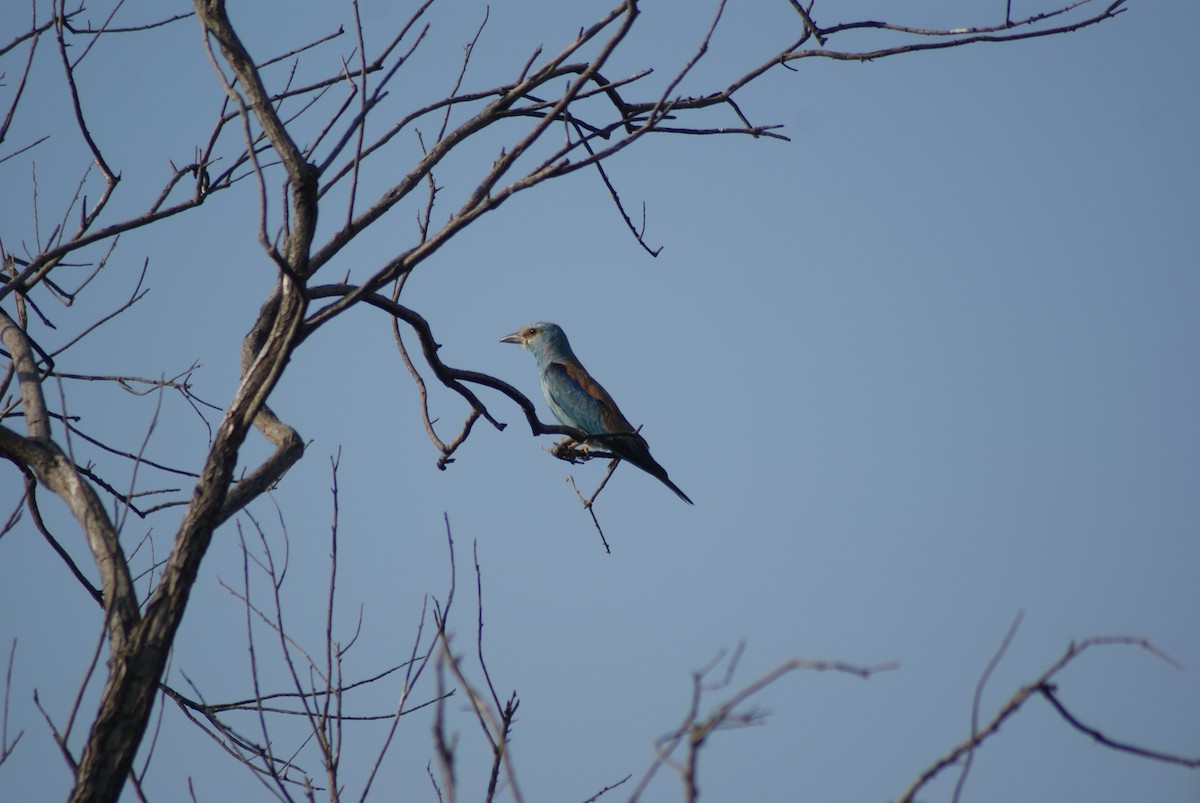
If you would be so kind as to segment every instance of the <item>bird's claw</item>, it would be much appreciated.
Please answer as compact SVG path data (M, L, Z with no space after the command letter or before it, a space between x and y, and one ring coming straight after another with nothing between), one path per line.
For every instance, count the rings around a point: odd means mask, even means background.
M554 457L573 463L580 463L585 462L591 458L587 444L579 442L568 436L547 449Z

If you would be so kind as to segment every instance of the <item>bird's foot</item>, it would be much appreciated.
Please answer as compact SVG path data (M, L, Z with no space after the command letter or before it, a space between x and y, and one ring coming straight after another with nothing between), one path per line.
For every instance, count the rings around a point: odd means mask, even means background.
M551 454L560 459L573 463L585 462L591 458L587 444L578 441L568 436L547 449Z

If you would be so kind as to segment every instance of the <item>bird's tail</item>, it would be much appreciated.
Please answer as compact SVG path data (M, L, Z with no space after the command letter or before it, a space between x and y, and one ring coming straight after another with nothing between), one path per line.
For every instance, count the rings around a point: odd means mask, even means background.
M631 463L662 482L684 501L690 504L694 504L690 498L677 486L670 480L666 470L651 456L648 446L643 438L635 433L620 437L608 437L601 442L614 454L623 460Z
M657 477L678 496L684 501L693 506L694 504L691 499L677 486L668 478L666 477L664 472L664 476Z

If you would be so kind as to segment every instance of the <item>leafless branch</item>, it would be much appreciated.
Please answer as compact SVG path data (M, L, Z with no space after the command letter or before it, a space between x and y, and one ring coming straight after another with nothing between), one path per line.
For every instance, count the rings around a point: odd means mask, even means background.
M980 729L973 723L971 736L924 770L899 798L900 803L912 803L920 790L948 768L968 758L976 749L997 732L1003 723L1021 709L1027 701L1036 696L1046 699L1065 721L1077 730L1090 736L1099 743L1112 749L1135 754L1149 759L1191 767L1200 767L1200 757L1190 757L1137 747L1112 739L1081 723L1062 705L1057 696L1057 685L1052 681L1063 669L1072 664L1084 654L1099 647L1116 646L1137 648L1177 668L1174 662L1146 639L1130 636L1091 637L1077 643L1072 642L1061 657L1036 678L1016 691L999 709L990 721ZM1017 622L993 658L993 664L1001 658Z
M66 27L74 33L85 34L97 34L138 33L151 30L169 25L173 23L193 17L195 13L191 12L172 15L163 19L143 24L126 26L111 26L107 25L101 29L95 29L90 26L84 27L77 27L70 24L70 18L78 14L80 12L73 12L67 17Z
M523 801L510 754L509 741L512 726L520 703L515 691L502 704L496 693L482 656L482 596L478 600L479 614L477 636L477 652L491 698L491 702L466 678L461 661L454 653L443 623L439 627L439 639L441 647L438 660L439 666L447 668L466 697L492 750L493 761L489 773L485 800L489 803L495 798L502 771L510 794L516 803ZM443 723L436 726L435 740L445 768L453 766L453 753L445 739ZM481 574L476 560L477 590L481 593Z
M5 140L14 115L20 103L34 59L38 42L41 34L36 25L31 30L29 51L24 65L21 70L13 96L6 113L3 122L0 122L0 143ZM0 160L0 163L33 147L47 138L43 137ZM9 49L16 46L16 42L0 52L0 57Z
M12 298L11 314L0 307L0 341L9 359L0 377L0 392L19 391L0 413L0 453L22 472L30 517L104 611L105 630L87 679L107 647L107 676L77 761L66 748L79 700L60 741L76 776L71 800L114 802L130 778L137 796L145 794L133 763L147 729L177 630L216 529L273 489L305 452L301 435L266 403L297 350L335 317L366 304L391 316L398 348L421 397L421 416L445 469L481 420L505 428L478 394L479 385L498 392L523 411L532 434L584 435L573 428L541 423L531 401L502 379L445 364L428 318L399 302L406 278L474 223L517 195L579 170L596 170L629 231L647 253L645 207L640 226L626 208L606 161L651 134L787 139L738 93L752 82L806 58L865 60L911 52L1060 34L1109 20L1123 11L1123 0L1083 17L1090 0L1070 0L1056 9L996 25L930 30L870 19L822 27L810 2L786 0L796 13L788 47L770 49L755 68L731 77L722 89L686 95L727 11L723 0L689 58L669 73L648 65L617 75L614 54L627 45L640 13L634 0L619 0L557 49L523 48L508 81L486 87L468 67L486 26L476 28L446 95L395 111L384 105L403 68L428 40L430 0L413 9L393 37L375 47L352 0L353 44L315 75L298 67L344 35L346 27L257 59L220 0L194 0L194 13L116 26L121 0L106 5L95 28L62 0L52 0L50 19L39 20L36 2L28 25L0 47L1 67L17 78L0 127L0 142L6 141L18 108L31 102L40 61L58 60L83 162L96 165L65 187L63 205L43 228L34 147L47 141L36 132L0 160L22 156L31 177L33 218L20 258L0 244L0 303ZM253 226L274 283L242 344L237 389L218 406L195 396L190 370L171 379L142 380L116 373L158 374L135 366L105 377L58 373L53 361L145 297L141 279L118 310L92 323L75 326L52 354L41 348L30 327L63 325L40 306L43 292L70 308L82 292L109 280L105 268L121 236L190 212L234 186L254 193L260 205ZM210 131L198 133L145 198L115 200L123 171L143 168L111 164L89 87L97 59L86 58L103 36L148 35L194 15L224 94ZM286 635L277 590L283 578L266 553L244 553L244 601L248 635L265 622L273 631L292 674L291 692L266 692L252 665L255 693L249 708L216 708L171 697L232 755L254 758L257 776L280 797L314 794L311 778L296 779L291 757L274 754L266 729L273 694L288 695L277 713L306 717L325 765L327 789L335 796L343 723L355 718L343 709L342 657L352 644L332 640L336 552L331 570L324 657L315 661ZM85 436L68 413L60 381L61 414L48 409L43 384L51 377L114 381L132 393L137 385L177 391L203 421L209 437L199 455L170 461L201 468L195 473L145 459L146 443L131 449L102 433ZM406 668L405 685L375 769L426 665L440 648L439 683L451 676L469 700L494 749L489 797L505 779L514 798L521 799L506 746L518 699L498 696L483 658L481 601L476 653L490 694L476 694L450 648L445 621L453 595L453 549L452 576L445 611L434 602L435 637L422 639L423 619ZM146 516L173 505L184 505L164 559L150 542L149 596L140 601L118 531L128 510ZM96 585L68 558L37 512L39 486L63 498L94 558ZM416 233L373 261L350 256L350 247L407 198L418 202ZM455 436L440 438L426 396L425 371L467 405ZM100 468L74 456L72 438L135 465L129 486L118 492ZM454 175L441 166L472 147L494 155L491 165L443 195L435 179ZM692 727L663 754L695 782L695 757L708 732L697 708ZM148 468L195 479L190 491L149 508L133 502L163 489L145 487ZM439 704L435 726L444 800L455 800L454 751ZM236 732L219 717L237 709L261 718L262 745ZM270 456L247 471L242 450L253 431L269 443ZM271 604L251 599L251 566L259 566L274 585ZM1091 733L1048 687L1040 691L1076 729ZM843 32L875 45L869 50L838 49ZM457 198L458 209L435 222L435 201ZM415 137L421 151L405 162L401 136ZM421 350L405 351L400 322L414 334ZM735 723L744 714L718 707L711 715ZM341 282L315 281L322 269L346 276ZM594 494L583 502L608 548L593 509ZM387 176L382 192L363 176ZM415 129L419 124L437 136L429 143ZM211 425L201 408L223 411ZM560 123L567 132L564 143L552 141ZM669 757L687 743L683 764ZM327 225L317 241L319 211ZM84 267L84 278L60 276ZM117 499L115 514L100 498ZM988 732L972 730L972 746ZM51 50L37 46L52 34Z
M589 513L601 540L606 553L611 554L611 550L595 512L594 501L610 479L620 461L614 457L610 462L600 483L590 496L586 498L580 493L573 477L568 475L567 480L580 502ZM556 452L562 444L561 443L551 448L552 453Z
M41 515L36 496L37 482L34 473L24 466L19 466L25 478L25 500L36 528L55 552L64 562L75 578L103 609L104 601L102 592L93 585L82 572L69 554L49 531Z
M1115 17L1124 12L1124 0L1117 0L1095 15L1083 20L1054 27L1008 33L996 33L1018 27L1034 25L1043 21L1069 12L1094 0L1081 0L1053 11L1036 15L1017 21L1007 21L1003 26L958 28L937 30L921 29L872 21L854 23L822 29L822 33L827 37L849 30L876 29L933 38L937 41L904 44L867 51L837 51L818 49L786 53L781 58L784 63L804 58L818 57L839 60L870 61L901 54L960 47L973 44L1007 42L1058 35L1079 30Z
M8 725L10 697L12 685L12 673L15 662L15 655L17 639L13 638L11 646L5 676L3 703L0 712L0 765L4 764L13 753L24 734L24 729L19 730L10 742Z
M1099 730L1080 722L1066 707L1057 694L1057 688L1053 683L1039 688L1041 694L1062 718L1076 730L1090 737L1099 744L1114 750L1161 762L1183 766L1189 768L1200 768L1200 756L1188 756L1173 754L1141 747L1106 736Z
M78 763L68 746L65 738L56 727L48 714L42 706L39 696L35 689L33 698L35 706L43 718L64 760L73 772L77 772Z
M489 375L450 367L441 361L437 353L441 347L434 337L429 323L418 313L375 292L362 297L363 301L386 312L409 325L418 336L426 362L443 384L463 397L479 415L501 431L507 426L495 419L474 393L463 384L467 382L486 386L503 393L519 405L525 413L534 434L566 434L584 441L586 434L571 427L544 424L538 419L533 402L507 383ZM343 299L360 291L361 287L345 284L313 286L307 291L311 299L336 297Z
M641 798L660 767L668 766L679 774L684 786L684 800L693 803L699 796L698 778L699 756L709 738L715 731L758 724L766 714L756 707L741 708L747 701L785 676L798 671L835 672L852 675L865 679L875 674L897 668L895 663L864 667L837 661L798 659L786 661L732 693L729 697L712 707L706 715L701 713L706 696L730 688L746 646L742 642L730 655L721 650L707 665L692 673L692 695L690 705L680 725L656 741L655 748L657 757L644 774L628 800L633 803ZM686 747L681 761L674 756L681 746ZM714 677L723 665L725 672Z
M0 538L2 538L14 529L16 525L20 520L26 503L26 499L23 494L13 508L12 512L0 527Z
M632 778L632 775L626 775L625 777L615 783L604 787L596 793L582 802L584 803L593 803L606 793L621 786L627 782Z
M412 703L413 692L438 643L436 637L424 645L422 617L409 659L374 675L351 682L342 677L342 659L357 638L357 629L346 644L340 643L333 629L333 599L337 584L338 458L332 458L333 521L330 530L330 576L323 641L325 655L307 650L289 633L284 617L282 592L287 572L287 561L278 564L263 525L248 515L259 545L255 553L243 539L243 575L238 588L222 583L241 603L247 619L247 647L255 696L227 702L209 702L197 691L192 698L165 684L161 688L190 721L264 781L283 799L290 799L296 787L322 789L336 801L345 784L338 779L343 726L350 722L390 721L389 731L382 743L374 765L364 783L361 800L365 801L401 717L431 705L440 704L453 690L419 703ZM310 772L300 766L300 747L292 755L281 755L274 751L280 740L271 734L277 717L299 718L306 722L307 742L314 745L326 775L324 786L317 787ZM392 713L351 713L345 709L345 693L373 685L395 674L405 668L399 704ZM267 692L259 684L261 650L252 632L254 624L265 625L274 635L293 689L289 691ZM270 587L270 603L264 609L251 600L253 584L250 570L257 565ZM228 716L239 713L252 715L262 736L254 740L236 730ZM288 541L282 515L279 524L285 545Z
M972 703L971 718L971 746L964 761L962 770L957 781L952 799L953 803L958 803L973 761L978 731L979 711L982 695L987 682L1007 650L1012 641L1023 618L1023 612L1018 612L996 651L977 683Z
M422 418L427 434L439 451L438 468L444 470L449 463L453 461L452 455L466 439L480 415L479 409L473 407L458 434L448 444L437 435L429 410L427 388L419 370L413 362L404 344L399 325L399 318L393 317L391 322L394 341L398 352L417 389ZM393 304L399 294L404 277L400 277L393 295Z
M646 213L645 204L642 205L642 224L640 228L635 226L621 201L618 193L605 170L601 161L596 161L595 166L600 177L623 220L639 245L652 257L656 257L661 253L662 247L652 248L645 242ZM578 123L572 119L569 123L574 126L580 141L590 156L595 157L595 152L580 128Z

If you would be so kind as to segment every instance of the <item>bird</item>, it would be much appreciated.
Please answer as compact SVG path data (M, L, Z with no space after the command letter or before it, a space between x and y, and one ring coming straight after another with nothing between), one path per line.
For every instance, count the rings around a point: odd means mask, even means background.
M537 361L543 394L555 418L561 423L597 437L583 443L585 447L595 445L643 470L663 483L688 504L695 504L669 477L667 471L651 456L647 442L634 428L620 410L611 396L588 372L576 357L562 328L554 323L538 322L523 326L517 331L502 338L499 342L517 344L531 352Z

